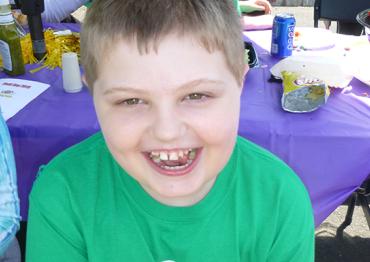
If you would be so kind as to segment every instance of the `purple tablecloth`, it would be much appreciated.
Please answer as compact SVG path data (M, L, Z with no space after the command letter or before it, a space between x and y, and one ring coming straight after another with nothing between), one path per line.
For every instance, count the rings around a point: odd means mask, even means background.
M63 91L61 68L57 68L53 70L45 69L33 74L27 73L19 77L21 79L34 80L50 84L50 88L30 103L13 117L7 121L12 139L16 163L17 167L18 189L20 200L20 208L22 219L27 221L28 203L28 196L37 173L40 166L45 164L49 161L57 154L68 147L82 140L99 130L99 126L97 120L91 97L85 86L82 92L74 94L68 94ZM55 24L50 27L57 29L64 29L69 28L79 32L79 26L75 24ZM40 65L28 65L26 68L28 71ZM9 77L1 72L0 78Z
M269 83L270 74L269 70L278 60L272 58L261 46L270 46L258 41L270 41L266 35L271 35L271 31L247 32L250 40L255 40L254 44L257 50L263 68L251 69L246 78L242 98L239 134L262 146L276 154L292 167L300 177L308 189L314 210L315 222L317 226L357 188L361 185L370 173L370 96L370 88L355 78L350 82L351 88L333 90L326 105L311 113L297 114L286 112L281 109L282 84L276 83Z
M257 68L249 71L245 83L242 100L239 134L272 151L289 164L298 174L308 189L313 205L316 225L318 225L360 185L370 173L370 98L363 96L364 92L370 93L370 88L355 79L351 82L353 89L334 92L326 105L313 113L295 114L285 112L281 109L280 102L282 91L281 84L267 82L270 76L268 68ZM61 69L51 71L46 69L34 74L27 74L19 78L49 83L51 87L16 115L8 121L13 143L17 165L19 192L21 203L21 215L26 221L28 206L28 195L40 165L45 164L58 153L69 146L78 142L99 130L91 98L86 88L79 94L66 94L62 88ZM276 61L259 48L262 63L271 66ZM69 27L78 31L77 25L64 25L56 27ZM3 73L0 77L6 77Z

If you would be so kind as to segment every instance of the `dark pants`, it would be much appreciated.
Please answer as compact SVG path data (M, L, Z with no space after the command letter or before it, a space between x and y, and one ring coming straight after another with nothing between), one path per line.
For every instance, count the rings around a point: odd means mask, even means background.
M357 23L345 22L338 21L337 30L338 33L350 35L361 35L364 27Z

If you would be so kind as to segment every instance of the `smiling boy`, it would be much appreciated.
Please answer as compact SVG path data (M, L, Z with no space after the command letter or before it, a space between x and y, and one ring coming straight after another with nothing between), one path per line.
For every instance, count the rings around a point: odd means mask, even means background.
M241 91L246 67L243 60L243 44L240 24L232 1L168 0L99 0L94 2L87 15L81 34L81 54L86 76L86 81L91 91L102 132L63 152L42 169L31 193L27 246L27 261L277 261L313 261L314 230L312 212L307 192L293 171L274 156L237 135Z

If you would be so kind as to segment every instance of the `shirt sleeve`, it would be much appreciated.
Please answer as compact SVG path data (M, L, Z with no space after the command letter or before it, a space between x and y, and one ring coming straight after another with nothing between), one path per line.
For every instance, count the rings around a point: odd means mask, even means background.
M235 8L236 8L238 14L241 15L241 11L239 3L239 0L233 0Z
M239 4L240 12L245 13L249 13L257 11L264 11L263 7L260 7L252 5L245 4L243 5L244 4L240 5Z
M19 200L17 191L16 172L14 157L9 133L5 122L0 113L0 256L4 253L7 248L14 237L19 228L19 223L20 219L19 212Z
M88 262L87 253L79 221L78 216L73 210L67 186L63 182L62 178L56 174L41 171L33 187L30 198L30 204L28 220L27 235L26 261L33 262L63 262L67 261L80 262Z
M299 261L314 262L314 245L315 241L313 211L308 194L303 184L297 178L291 180L284 190L276 194L276 209L279 209L278 216L271 222L275 224L276 232L274 232L274 239L268 257L267 261L272 262L294 262Z
M89 0L62 0L64 1L58 0L44 0L45 10L42 14L42 17L45 22L52 22L56 23L61 21L67 17L72 13L79 8Z

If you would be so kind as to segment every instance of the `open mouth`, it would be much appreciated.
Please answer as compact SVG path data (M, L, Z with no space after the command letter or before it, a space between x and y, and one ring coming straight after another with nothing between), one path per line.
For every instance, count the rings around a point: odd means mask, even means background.
M196 164L200 154L201 148L192 148L190 149L168 150L162 150L146 152L144 153L146 158L153 167L160 173L166 175L175 176L184 175L192 170Z

